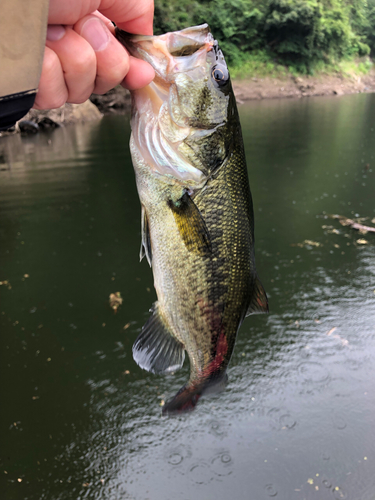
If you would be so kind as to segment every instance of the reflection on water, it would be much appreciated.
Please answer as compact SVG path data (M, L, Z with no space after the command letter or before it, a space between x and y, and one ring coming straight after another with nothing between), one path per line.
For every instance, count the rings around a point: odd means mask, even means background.
M242 499L340 499L373 500L375 489L373 474L375 427L374 363L375 331L375 236L362 236L332 220L322 218L323 212L375 218L374 194L375 182L375 94L344 97L254 102L240 108L256 217L256 263L270 299L270 316L249 317L242 326L228 372L230 384L222 394L203 400L195 413L172 419L160 418L160 403L180 388L188 376L188 364L177 374L159 377L142 371L132 360L131 349L155 297L150 270L146 263L139 264L140 212L128 148L129 128L125 117L107 117L99 123L70 127L32 138L11 137L0 141L0 282L0 320L1 335L0 496L4 500L85 498L94 499L227 499L230 495ZM125 300L115 316L108 305L108 295L119 290ZM356 243L359 237L367 239L366 246ZM306 240L320 244L297 246Z

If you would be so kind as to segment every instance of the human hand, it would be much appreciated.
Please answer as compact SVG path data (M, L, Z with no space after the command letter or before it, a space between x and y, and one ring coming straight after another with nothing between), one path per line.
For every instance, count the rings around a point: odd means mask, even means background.
M152 35L153 11L153 0L50 0L46 46L38 92L35 100L34 109L50 109L60 107L66 102L81 103L87 100L92 93L102 94L121 83L125 88L132 89L141 88L151 82L155 74L153 68L147 63L129 55L126 50L114 37L114 27L110 20L114 21L120 28L131 33Z

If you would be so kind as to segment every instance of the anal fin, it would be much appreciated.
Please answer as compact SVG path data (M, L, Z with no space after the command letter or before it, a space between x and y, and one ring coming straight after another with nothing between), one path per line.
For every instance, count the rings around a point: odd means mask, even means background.
M255 281L253 287L253 291L251 301L249 305L248 309L246 313L246 317L252 314L267 313L269 310L268 305L268 301L266 293L258 277L256 275Z
M183 346L169 330L163 319L159 309L156 303L152 310L152 314L143 327L141 332L133 345L133 357L137 364L142 368L153 373L167 373L178 370L183 365L185 354Z
M151 268L152 264L152 259L151 242L148 222L146 210L142 204L141 223L141 238L140 261L141 261L145 255Z
M205 252L207 251L211 252L211 243L209 234L204 220L197 206L186 191L181 198L177 202L169 201L168 204L172 211L181 236L188 250L191 251Z

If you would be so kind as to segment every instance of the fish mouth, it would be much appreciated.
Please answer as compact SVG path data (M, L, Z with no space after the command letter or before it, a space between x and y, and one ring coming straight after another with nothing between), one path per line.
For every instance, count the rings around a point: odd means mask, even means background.
M172 32L157 36L136 35L130 34L116 27L115 32L115 36L125 47L131 55L147 62L154 68L156 76L154 82L159 86L169 86L174 79L176 74L183 72L191 71L200 66L203 58L205 59L207 52L211 51L215 43L208 24L203 24L195 27L190 27L180 31Z
M147 90L147 97L153 100L156 114L161 106L168 98L168 93L178 74L187 72L193 80L202 77L205 71L205 63L207 55L216 43L210 31L208 23L178 31L156 36L138 35L130 34L116 27L115 36L124 46L132 56L147 62L152 66L155 72L155 78Z
M191 127L189 123L189 117L179 111L178 99L175 83L181 73L186 74L191 82L207 79L207 58L216 43L207 24L203 24L176 32L172 32L157 36L132 35L116 27L115 32L116 37L125 47L132 56L147 62L155 69L155 78L148 86L132 92L133 109L132 114L132 121L133 139L138 151L143 151L142 155L153 171L188 185L192 188L202 187L207 177L203 167L199 168L194 167L179 149L180 145L185 139L198 130Z

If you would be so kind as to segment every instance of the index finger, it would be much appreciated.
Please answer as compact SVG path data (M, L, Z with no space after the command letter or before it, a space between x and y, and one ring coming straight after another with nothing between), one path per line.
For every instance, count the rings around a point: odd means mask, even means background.
M56 0L50 0L48 20L49 24L54 24L73 25L85 16L92 13L98 9L103 15L112 20L122 29L129 32L139 34L152 35L153 31L153 15L154 9L153 0Z
M98 9L103 15L115 22L118 27L130 33L149 35L153 35L154 0L129 0L125 1L121 0L116 0L115 2L108 0L102 0Z

